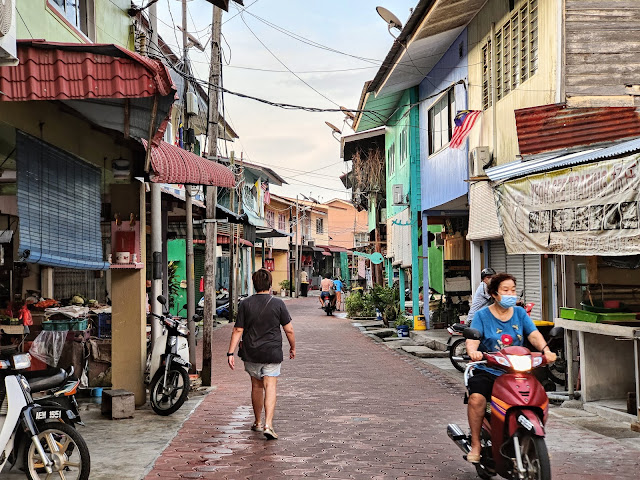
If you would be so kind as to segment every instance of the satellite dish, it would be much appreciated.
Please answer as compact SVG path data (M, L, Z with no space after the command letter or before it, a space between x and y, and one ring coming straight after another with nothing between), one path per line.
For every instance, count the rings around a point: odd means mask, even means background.
M334 131L333 132L333 133L340 134L342 133L340 129L339 129L334 125L329 122L325 121L325 124Z
M345 107L341 106L340 105L340 110L351 120L355 120L355 115Z
M388 25L389 29L393 28L397 28L398 30L402 30L402 23L394 14L384 7L379 6L375 8L377 12L380 16Z

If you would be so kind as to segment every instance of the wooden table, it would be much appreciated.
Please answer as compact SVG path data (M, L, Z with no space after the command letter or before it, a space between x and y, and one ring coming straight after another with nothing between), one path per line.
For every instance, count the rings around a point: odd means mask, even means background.
M607 324L585 322L557 318L554 325L562 327L566 330L578 332L580 357L580 368L582 399L586 402L611 399L626 398L629 391L636 391L636 401L640 401L640 328ZM568 331L566 337L567 375L567 381L570 397L574 392L575 379L573 373L573 337ZM637 411L638 422L640 422L640 407Z

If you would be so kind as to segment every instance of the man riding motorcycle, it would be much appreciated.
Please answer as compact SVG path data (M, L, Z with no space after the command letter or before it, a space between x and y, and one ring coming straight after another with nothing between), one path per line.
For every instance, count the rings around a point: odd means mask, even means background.
M334 283L329 274L325 274L320 286L321 288L321 294L319 300L322 309L324 306L324 302L325 298L329 298L332 304L335 305L336 299Z
M493 304L483 308L476 313L470 327L481 332L482 340L466 340L467 353L472 361L480 361L484 358L479 348L485 351L498 351L507 346L522 346L526 338L532 345L544 354L548 363L553 363L556 359L556 354L551 351L542 335L537 329L523 308L517 306L516 283L515 277L507 273L500 273L493 276L487 290L494 300ZM487 403L491 398L493 383L504 372L484 365L476 365L473 376L468 381L469 398L468 403L468 419L471 432L471 450L467 456L467 462L478 463L481 458L481 447L480 434Z

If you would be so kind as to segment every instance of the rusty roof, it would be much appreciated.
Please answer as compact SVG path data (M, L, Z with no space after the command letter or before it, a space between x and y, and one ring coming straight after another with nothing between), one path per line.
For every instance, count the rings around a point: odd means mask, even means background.
M521 155L529 155L584 146L590 146L609 143L620 139L636 137L640 137L640 116L635 107L594 107L578 108L569 107L565 104L553 104L516 110L515 115L519 146Z

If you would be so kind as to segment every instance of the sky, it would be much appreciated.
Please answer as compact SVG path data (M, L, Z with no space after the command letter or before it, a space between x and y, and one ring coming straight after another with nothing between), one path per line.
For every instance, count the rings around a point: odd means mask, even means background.
M410 8L415 7L418 0L244 0L246 12L239 14L241 8L232 2L228 13L223 12L223 86L230 90L277 102L323 108L335 108L339 105L356 109L364 82L373 78L393 43L385 24L374 8L380 5L392 11L404 24L410 15ZM331 112L315 113L285 110L226 94L224 98L225 118L241 138L227 145L228 152L234 151L237 158L241 151L245 160L271 167L290 184L280 187L272 186L272 193L293 197L297 194L311 196L322 202L335 198L350 199L339 178L347 169L340 157L340 143L334 139L325 121L334 124L346 134L353 133L341 113ZM181 32L169 27L174 24L181 25L181 2L176 0L159 0L158 5L159 33L177 54L181 49ZM205 44L211 33L212 6L204 0L190 0L188 4L188 30ZM193 47L190 51L190 58L197 77L208 79L211 44L207 44L206 52L202 53ZM331 49L372 60L365 61L308 45L272 28L260 19ZM296 73L307 85L288 71L286 67Z

